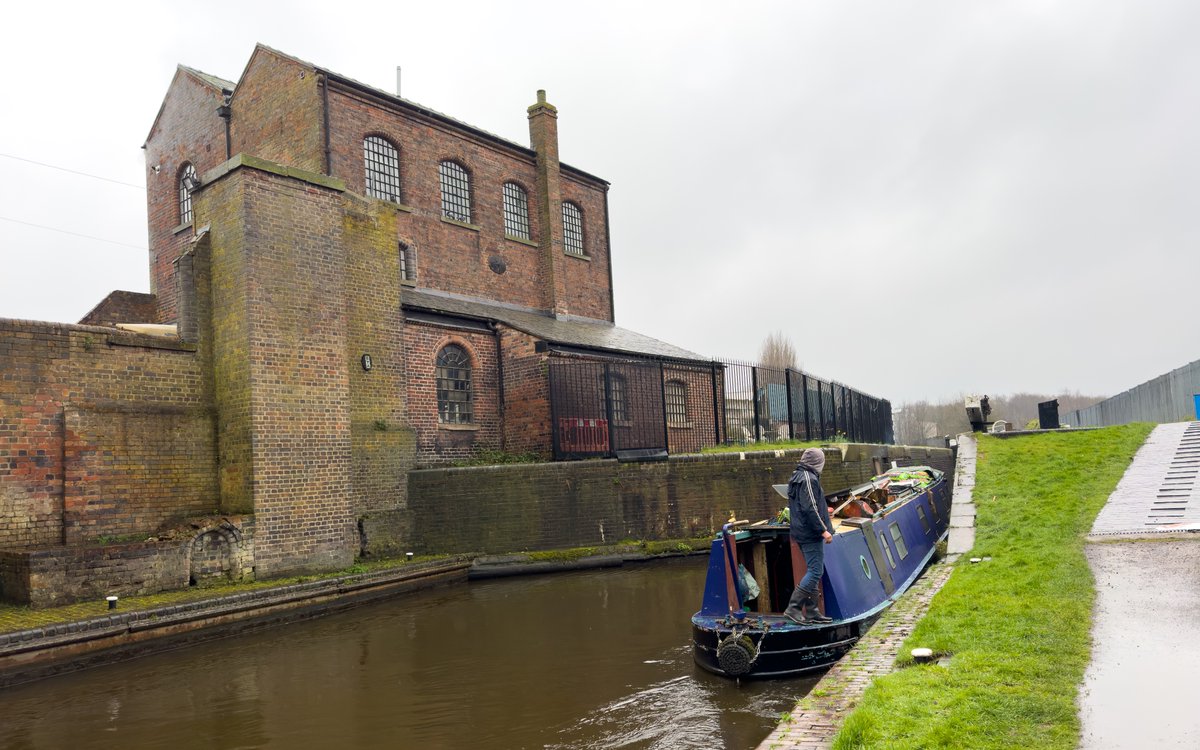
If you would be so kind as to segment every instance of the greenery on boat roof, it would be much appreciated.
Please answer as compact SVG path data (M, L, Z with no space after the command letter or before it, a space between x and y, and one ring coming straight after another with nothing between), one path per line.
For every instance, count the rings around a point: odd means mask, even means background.
M895 750L1039 748L1073 750L1081 739L1076 698L1089 658L1094 582L1083 553L1083 538L1153 425L1133 424L1093 431L1037 435L1019 441L980 437L974 496L977 508L975 556L986 560L972 565L965 556L900 651L899 670L875 680L835 738L835 750L884 747ZM914 647L928 647L949 662L914 665L909 653Z

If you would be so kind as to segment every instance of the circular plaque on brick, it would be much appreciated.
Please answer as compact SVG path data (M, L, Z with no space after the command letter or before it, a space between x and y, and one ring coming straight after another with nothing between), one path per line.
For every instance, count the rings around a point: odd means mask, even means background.
M488 262L489 267L494 273L501 274L505 273L507 267L505 261L500 257L496 255L491 255Z

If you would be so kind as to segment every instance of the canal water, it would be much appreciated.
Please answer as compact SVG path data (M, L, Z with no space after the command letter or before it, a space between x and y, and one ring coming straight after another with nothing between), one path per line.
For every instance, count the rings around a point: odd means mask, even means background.
M0 748L326 748L519 749L627 748L631 749L754 748L816 680L735 683L704 673L692 664L689 617L698 607L707 559L691 557L599 570L479 582L423 592L325 617L63 676L0 691Z

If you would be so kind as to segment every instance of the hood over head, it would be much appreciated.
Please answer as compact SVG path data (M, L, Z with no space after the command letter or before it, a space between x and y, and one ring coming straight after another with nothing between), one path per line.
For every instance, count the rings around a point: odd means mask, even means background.
M825 463L825 454L821 449L815 448L808 448L803 451L799 461L798 465L813 471L818 474L822 473Z

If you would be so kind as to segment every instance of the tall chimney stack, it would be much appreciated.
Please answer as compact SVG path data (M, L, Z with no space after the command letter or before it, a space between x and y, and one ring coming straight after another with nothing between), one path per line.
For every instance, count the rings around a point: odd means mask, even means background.
M537 103L528 107L531 147L536 153L537 191L536 200L540 229L539 243L541 260L539 264L544 308L555 314L570 312L564 308L565 289L562 271L563 238L559 157L557 131L557 109L546 101L546 90L537 90Z

